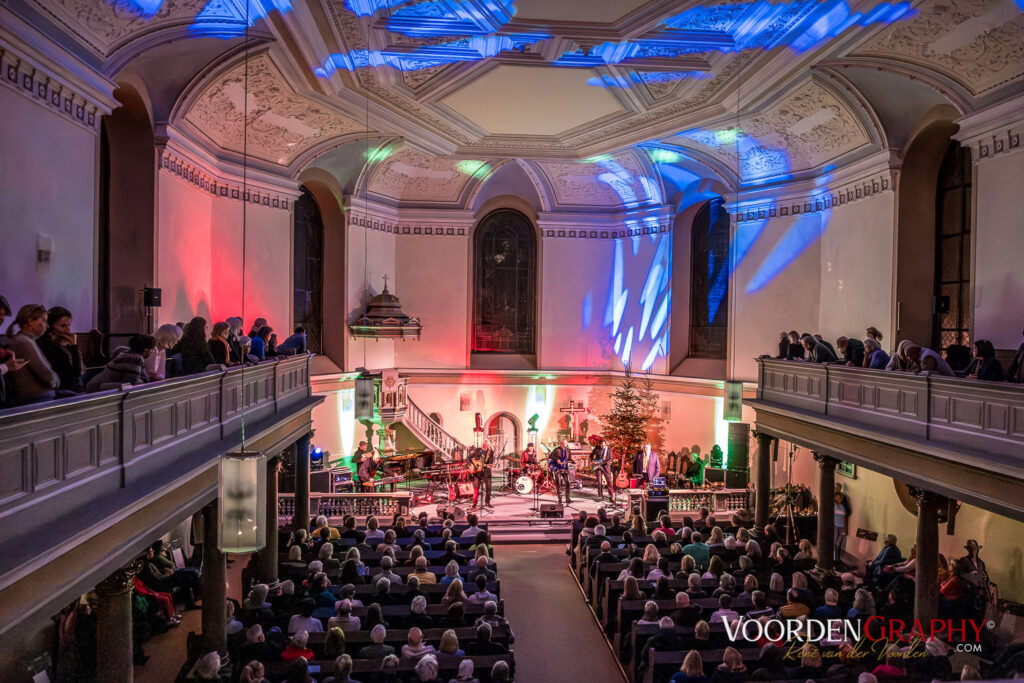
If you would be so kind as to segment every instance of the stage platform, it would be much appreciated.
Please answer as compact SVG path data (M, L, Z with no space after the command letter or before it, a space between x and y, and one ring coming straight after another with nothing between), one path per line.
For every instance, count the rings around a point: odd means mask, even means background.
M473 508L472 498L465 496L449 501L446 487L437 487L433 492L433 501L416 503L410 511L410 516L417 516L423 511L434 517L449 506L460 509L456 513L460 519L472 512L487 524L494 543L568 543L571 539L571 522L581 509L594 514L599 507L605 507L610 514L621 513L625 515L628 493L624 489L617 492L618 507L612 507L607 501L598 503L596 488L588 485L585 479L583 488L572 490L572 504L563 507L561 517L540 517L539 505L559 503L553 493L537 495L501 490L503 477L495 474L490 507ZM425 480L417 479L398 483L396 492L413 494L419 502L428 496L428 486ZM332 517L331 524L340 523L341 519Z

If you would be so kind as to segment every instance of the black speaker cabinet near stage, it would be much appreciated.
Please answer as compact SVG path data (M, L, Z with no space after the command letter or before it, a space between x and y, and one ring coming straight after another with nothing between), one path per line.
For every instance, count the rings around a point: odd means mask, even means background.
M564 507L559 503L542 503L540 506L540 518L560 518L564 516Z

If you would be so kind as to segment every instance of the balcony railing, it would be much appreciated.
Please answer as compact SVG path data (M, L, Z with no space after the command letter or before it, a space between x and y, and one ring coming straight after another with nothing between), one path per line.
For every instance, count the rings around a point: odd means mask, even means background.
M223 370L0 411L0 548L11 551L0 562L0 574L9 569L7 560L18 554L19 539L38 522L48 519L51 526L65 523L71 527L100 521L113 505L127 504L196 470L241 440L243 413L248 440L310 402L309 356L299 356L246 367Z
M922 440L944 449L984 454L1005 464L1024 467L1024 385L980 381L922 373L918 375L845 366L759 358L758 401L793 408L808 413L827 416L888 434Z

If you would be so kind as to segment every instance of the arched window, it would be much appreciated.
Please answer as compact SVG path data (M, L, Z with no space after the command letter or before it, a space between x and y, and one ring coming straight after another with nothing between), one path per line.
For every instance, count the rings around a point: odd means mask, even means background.
M294 313L295 325L305 327L309 351L322 353L323 311L322 307L323 275L324 226L318 205L309 191L304 188L302 194L294 203L294 285Z
M474 267L473 317L471 349L473 354L536 356L536 278L537 240L534 227L526 216L514 210L502 209L487 215L478 227L474 237L473 263Z
M936 242L935 313L933 321L933 348L945 349L951 345L970 346L969 337L971 303L969 299L970 291L971 245L970 222L972 202L971 158L969 149L953 142L947 150L939 170L936 192Z
M689 358L725 359L727 350L730 220L722 199L718 198L710 201L699 210L693 221L691 237L691 270Z

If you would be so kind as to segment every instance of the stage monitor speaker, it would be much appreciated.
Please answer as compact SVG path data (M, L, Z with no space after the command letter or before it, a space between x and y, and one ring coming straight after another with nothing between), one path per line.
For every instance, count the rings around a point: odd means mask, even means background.
M736 470L730 469L726 471L726 479L725 477L726 488L733 489L746 488L749 480L749 474L748 470Z
M143 291L144 307L161 307L162 295L162 289L158 288L145 287Z
M728 468L731 470L748 470L750 465L749 456L749 445L750 441L749 434L749 424L740 422L731 422L728 426Z
M645 516L647 520L657 520L664 514L668 514L668 509L669 501L667 496L651 496L647 498L646 507L646 512Z
M562 518L564 515L564 507L559 503L542 503L540 506L540 518Z
M438 517L445 517L450 514L456 522L462 522L467 520L467 514L465 509L457 505L450 505L444 506L439 504L437 510Z
M310 492L323 493L332 493L332 473L328 470L319 470L321 471L310 472Z
M726 470L721 468L705 467L704 470L704 483L725 483L726 479L725 476Z

